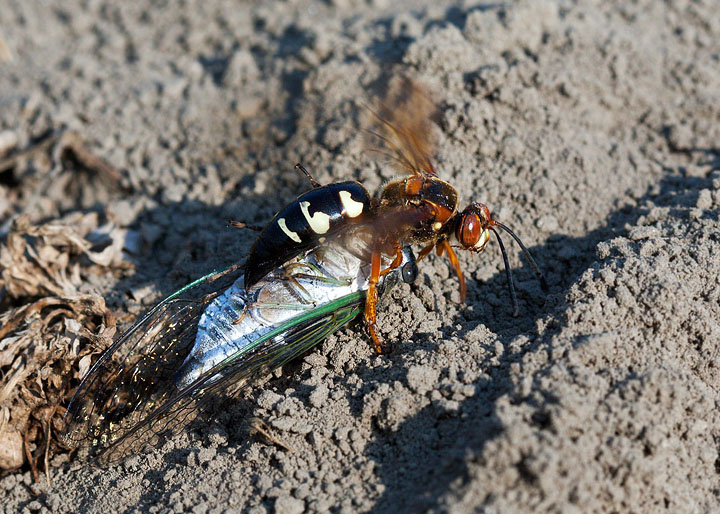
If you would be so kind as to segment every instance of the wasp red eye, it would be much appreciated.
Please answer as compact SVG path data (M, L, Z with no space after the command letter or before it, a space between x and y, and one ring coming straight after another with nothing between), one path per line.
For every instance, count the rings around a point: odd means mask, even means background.
M456 236L461 245L467 249L472 248L479 240L483 227L479 216L473 212L464 214L456 232Z

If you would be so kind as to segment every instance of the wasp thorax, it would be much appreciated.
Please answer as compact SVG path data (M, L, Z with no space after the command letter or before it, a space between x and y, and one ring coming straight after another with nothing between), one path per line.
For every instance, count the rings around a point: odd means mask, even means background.
M450 184L436 177L416 175L388 183L382 191L377 211L379 224L386 232L403 241L415 244L425 244L436 241L441 237L448 235L454 225L448 224L457 218L457 192Z
M488 228L492 223L492 221L489 210L484 204L475 203L467 207L460 215L460 221L457 225L456 230L456 238L465 249L479 252L484 248L489 239L489 232Z

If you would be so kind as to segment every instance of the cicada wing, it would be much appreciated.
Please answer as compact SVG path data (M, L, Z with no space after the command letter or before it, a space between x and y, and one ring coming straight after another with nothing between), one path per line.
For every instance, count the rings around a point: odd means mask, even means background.
M176 391L172 380L173 374L193 346L198 322L207 303L230 285L242 271L238 264L224 270L206 275L175 293L157 305L117 339L100 357L80 383L67 409L65 416L65 441L73 446L86 446L100 449L112 445L114 441L132 434L140 422L151 415L158 407L172 400Z
M199 412L214 399L224 396L233 396L247 383L270 372L307 351L360 314L364 300L364 293L354 293L315 310L296 317L258 338L254 345L216 365L182 390L175 389L175 394L165 398L142 418L134 417L137 421L131 428L125 431L100 452L97 459L102 463L114 462L164 440L192 421Z
M256 347L252 353L247 355L242 362L230 362L227 371L217 370L232 377L231 382L245 382L250 378L271 372L284 364L305 353L339 329L357 317L362 310L365 299L365 292L357 292L338 299L322 307L299 316L284 324L265 336L264 341Z
M173 323L152 338L154 351L131 357L120 365L93 367L95 375L88 380L74 408L68 412L70 432L76 439L96 446L96 458L102 464L115 462L163 441L191 422L205 406L222 395L232 396L244 385L253 379L268 373L310 349L358 315L364 302L364 293L354 293L312 311L303 313L259 337L250 347L218 364L183 389L176 388L173 376L192 346L199 316L204 307L201 303L175 299L159 307L153 319L167 320L168 312ZM149 377L151 381L135 377Z

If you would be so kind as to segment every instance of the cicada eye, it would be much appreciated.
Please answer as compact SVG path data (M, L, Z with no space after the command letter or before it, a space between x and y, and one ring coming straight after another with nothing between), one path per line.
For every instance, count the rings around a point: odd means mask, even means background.
M479 216L474 213L465 213L457 227L456 236L461 245L467 249L473 248L480 238L483 227Z

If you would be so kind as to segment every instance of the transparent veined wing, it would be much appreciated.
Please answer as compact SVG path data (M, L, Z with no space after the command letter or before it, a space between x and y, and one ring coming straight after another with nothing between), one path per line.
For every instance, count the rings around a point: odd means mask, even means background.
M82 380L68 407L65 417L65 441L71 445L101 448L111 446L114 440L135 432L139 421L153 411L153 407L172 402L176 395L171 379L194 343L198 322L206 306L242 274L241 265L233 265L223 270L211 273L184 287L158 304L118 338L99 358Z
M348 254L343 245L330 245L293 260L270 274L248 291L242 289L241 265L199 279L162 302L119 338L99 359L79 386L66 414L66 441L72 444L91 447L100 463L113 462L159 442L189 423L211 399L233 392L258 376L268 373L305 352L356 317L363 309L369 271L362 258ZM407 274L408 266L403 266L385 277L384 288L398 280L413 281L416 271L413 254L405 250L407 263L414 271Z

